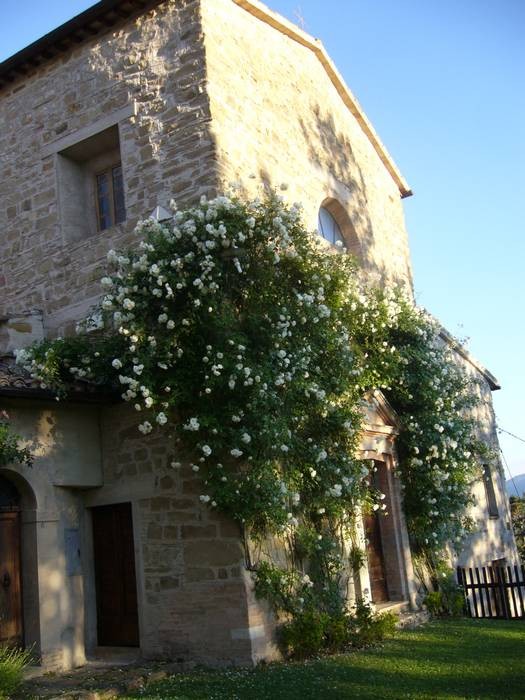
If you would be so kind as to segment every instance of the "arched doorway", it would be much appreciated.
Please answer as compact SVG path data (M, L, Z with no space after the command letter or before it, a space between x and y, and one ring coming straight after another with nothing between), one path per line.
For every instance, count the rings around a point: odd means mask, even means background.
M368 567L370 582L370 593L372 602L377 603L383 603L389 600L388 578L387 573L383 539L383 531L384 523L380 522L383 517L378 510L365 513L363 516L363 524L367 546L367 551ZM380 490L379 475L380 469L382 473L385 466L382 462L374 460L374 466L368 479L370 485L375 489Z
M365 427L362 434L360 452L369 472L368 480L371 488L378 492L380 507L370 513L364 512L361 522L363 538L367 556L367 566L361 570L357 579L362 591L368 594L371 601L382 606L394 602L408 601L412 605L416 605L416 588L407 529L402 506L401 484L395 472L396 460L394 441L398 433L399 419L380 391L367 393L363 409Z
M24 639L23 626L22 581L21 570L21 496L15 486L9 481L0 475L0 643L21 645Z

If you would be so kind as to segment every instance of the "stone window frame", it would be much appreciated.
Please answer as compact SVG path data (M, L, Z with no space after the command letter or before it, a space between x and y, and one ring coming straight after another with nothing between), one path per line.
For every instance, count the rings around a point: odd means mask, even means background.
M346 250L346 243L341 229L337 220L329 210L325 206L320 206L318 213L318 233L332 245L337 246L339 242Z
M53 158L56 183L58 216L63 239L66 244L73 245L84 242L103 231L106 232L124 222L113 223L110 227L103 229L99 227L98 205L96 193L96 174L120 165L122 169L122 179L125 204L126 198L126 175L122 147L121 129L122 123L137 114L137 103L133 101L122 108L94 121L87 125L51 142L43 147L41 153L43 159ZM61 179L61 168L69 159L67 155L71 149L80 147L87 141L114 129L117 136L111 153L101 154L99 158L93 158L92 164L87 158L82 165L89 165L90 172L79 179L75 187L85 189L78 197L88 203L88 215L84 221L71 215L70 200Z
M356 230L346 209L336 197L328 196L321 203L318 210L318 220L322 209L326 210L334 220L340 230L344 245L342 249L337 246L326 239L318 227L318 233L326 242L330 247L339 250L345 250L356 257L359 262L362 263L362 254L361 245Z

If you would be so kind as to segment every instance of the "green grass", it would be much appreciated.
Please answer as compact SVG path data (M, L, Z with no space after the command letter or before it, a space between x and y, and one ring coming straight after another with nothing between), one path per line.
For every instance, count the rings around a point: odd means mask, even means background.
M9 698L21 685L24 669L31 661L31 652L26 650L22 650L5 646L0 646L0 700L4 700L4 698Z
M409 698L440 700L488 698L508 700L525 698L525 621L454 620L432 623L416 630L397 632L394 638L379 648L302 663L277 664L252 670L198 671L190 674L177 676L149 688L135 697L157 700L347 700L355 698L382 700Z

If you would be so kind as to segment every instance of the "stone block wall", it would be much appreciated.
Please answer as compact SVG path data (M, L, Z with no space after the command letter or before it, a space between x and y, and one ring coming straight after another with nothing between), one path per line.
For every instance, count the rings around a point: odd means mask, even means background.
M238 525L199 501L199 496L203 491L202 479L173 447L173 440L164 429L145 437L138 430L137 414L126 405L104 409L102 420L102 448L104 471L104 486L85 499L87 507L127 501L131 502L133 511L141 644L141 653L147 657L192 659L211 664L249 663L253 661L250 629L253 625L248 612L248 599L251 582L245 574L245 558Z
M99 282L108 250L134 245L133 228L138 219L173 197L182 205L226 187L231 180L242 180L246 194L256 194L256 183L290 183L287 198L305 203L306 223L314 229L319 205L328 197L337 199L346 210L358 240L357 250L367 272L410 282L410 268L398 188L313 54L233 3L220 0L169 0L52 60L0 92L0 148L3 176L0 185L0 319L8 319L0 334L5 350L12 350L18 319L34 308L43 316L39 337L70 333L100 296ZM39 605L43 657L48 666L71 666L84 661L84 640L89 653L97 646L96 609L89 508L123 502L132 503L137 580L141 653L147 657L189 658L206 663L248 663L278 654L272 644L273 620L268 608L254 597L238 527L200 502L201 481L174 449L170 436L159 432L146 438L137 431L137 416L126 406L111 406L100 411L100 440L90 432L90 457L96 479L89 480L89 464L79 479L76 455L64 456L60 488L48 486L45 497L52 524L39 539L39 578L48 573L61 587ZM123 173L127 221L103 231L79 237L73 218L82 216L78 200L72 205L70 178L64 181L73 147L116 125ZM82 532L82 572L67 580L64 569L64 528L73 526ZM41 475L53 474L57 467L42 465ZM50 619L55 624L51 638L45 626ZM72 419L82 425L82 410Z
M35 342L40 341L44 338L44 333L42 313L33 309L17 317L0 319L0 355L9 355L18 349L27 347Z
M46 331L51 335L74 330L75 321L83 317L100 295L99 280L107 251L112 248L124 248L132 244L134 223L159 205L167 206L171 197L185 203L214 190L215 148L211 133L199 0L167 0L156 8L50 61L0 92L0 147L2 174L0 185L0 317L13 318L35 308L43 312ZM57 176L57 154L65 144L83 140L94 125L107 126L118 118L126 204L126 222L73 243L64 236L64 208Z
M490 565L496 560L504 559L511 565L519 562L511 523L510 510L505 481L505 477L499 451L499 444L496 429L496 419L492 402L493 378L471 358L462 354L456 354L458 362L475 383L475 390L479 400L478 406L471 412L479 427L478 437L493 451L494 457L490 462L490 469L498 516L491 516L483 479L479 478L472 486L475 503L468 513L474 522L474 532L470 535L459 553L452 556L455 566L481 566Z
M42 402L13 400L6 402L14 428L31 444L35 456L34 467L15 466L0 470L26 496L23 504L22 565L25 642L33 646L47 669L69 668L82 664L97 647L97 617L91 517L91 507L131 502L132 509L141 655L145 658L185 659L212 665L250 664L268 656L267 648L272 632L271 617L253 596L251 576L245 569L245 554L238 525L199 501L203 484L180 455L180 466L170 466L177 458L172 439L162 430L145 438L138 430L137 414L127 406L89 407ZM73 530L78 536L78 561L72 567L66 539ZM83 454L84 483L78 483L79 451ZM76 447L71 441L73 435L80 441ZM100 479L100 456L104 475Z
M277 188L284 182L287 186L286 197L305 206L305 222L312 230L316 228L319 206L327 199L336 199L345 209L358 241L357 251L369 278L392 279L411 284L410 258L399 189L355 117L344 102L319 59L312 50L276 28L276 21L265 21L240 6L252 4L220 0L203 0L202 6L212 127L217 144L221 183L225 186L238 181L249 195L260 194L261 182Z
M0 92L0 148L3 176L0 185L0 228L2 235L0 285L0 317L12 318L36 308L43 312L47 335L70 332L101 295L98 284L107 250L132 245L134 224L158 205L167 206L172 195L181 205L195 200L203 193L211 194L240 179L247 194L255 194L261 180L274 186L289 183L288 199L304 203L306 225L315 229L319 205L328 198L337 200L345 209L355 233L355 247L368 274L411 282L410 262L399 189L353 114L343 102L326 71L312 51L230 0L167 0L148 12L47 62ZM61 152L114 124L118 126L126 205L126 222L81 238L67 234L76 215L64 183Z

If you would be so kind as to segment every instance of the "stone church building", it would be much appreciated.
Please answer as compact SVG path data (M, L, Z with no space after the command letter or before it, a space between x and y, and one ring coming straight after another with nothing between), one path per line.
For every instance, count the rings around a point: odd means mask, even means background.
M320 42L255 0L104 0L0 64L0 404L35 454L34 467L9 465L0 469L0 641L18 641L35 648L48 669L77 666L104 647L134 647L145 658L164 657L212 663L248 663L276 657L272 615L254 595L237 527L199 502L200 483L187 464L176 471L162 435L141 436L129 407L84 389L60 403L16 369L12 352L38 339L72 333L100 296L99 281L108 250L133 246L136 221L175 198L180 206L222 191L235 181L251 196L263 183L276 187L287 182L289 200L304 203L306 224L333 243L339 239L360 261L363 275L373 283L394 279L412 288L411 265L401 200L412 192ZM395 467L397 418L380 393L369 396L362 454L376 461L390 516L363 523L369 559L354 583L356 591L379 605L417 606L417 590ZM502 477L491 469L476 487L477 505L472 514L479 526L458 560L463 563L515 562L516 555ZM460 349L458 357L481 382L483 436L493 444L496 439L490 392L499 388L494 377Z

